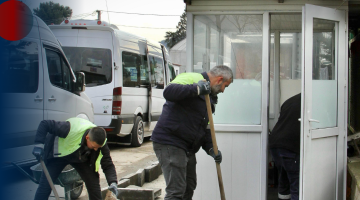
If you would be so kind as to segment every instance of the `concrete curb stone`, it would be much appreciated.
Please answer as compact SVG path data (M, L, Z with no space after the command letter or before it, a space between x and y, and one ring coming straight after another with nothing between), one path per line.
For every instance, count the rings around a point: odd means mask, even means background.
M120 179L117 185L118 188L125 188L129 186L130 184L130 180L128 179L122 179L121 181Z
M121 178L120 181L124 179L129 179L130 182L128 183L131 185L136 185L136 184L138 181L138 174L136 173L133 173L129 174Z
M137 183L134 185L140 186L138 187L142 187L144 185L145 181L145 170L143 169L139 169L136 173L138 177L137 179Z
M161 195L161 189L141 188L145 182L151 182L159 177L162 173L162 171L159 162L155 162L144 169L139 169L136 173L132 173L125 176L120 179L118 183L118 189L119 193L118 197L122 200L153 200ZM109 187L101 188L102 199L105 199L106 193Z
M145 182L151 182L159 177L162 173L162 172L159 162L156 162L151 165L145 168Z
M161 189L153 189L135 188L131 188L127 187L129 188L119 188L119 198L122 200L153 200L157 197L161 195Z

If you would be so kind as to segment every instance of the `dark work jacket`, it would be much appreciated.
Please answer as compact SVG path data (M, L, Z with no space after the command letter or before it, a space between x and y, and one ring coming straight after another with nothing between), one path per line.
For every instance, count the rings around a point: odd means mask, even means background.
M100 163L103 171L106 176L107 181L109 185L114 182L117 182L117 177L115 167L110 156L110 150L107 143L96 151L87 149L85 137L89 131L88 129L84 134L81 144L79 149L69 155L62 157L68 160L70 164L73 163L78 163L87 162L95 172L95 163L101 151L103 155ZM70 130L70 123L67 121L42 120L39 126L35 139L35 144L44 144L44 153L45 163L49 159L54 158L54 154L53 150L54 146L54 141L56 136L63 138L66 138ZM84 156L84 154L88 154L88 156Z
M301 94L298 94L285 101L281 107L280 117L279 117L278 121L274 127L273 130L269 136L269 148L281 148L289 150L294 152L300 155L300 121L298 120L301 116Z
M195 154L201 147L208 153L209 149L212 148L212 143L210 131L207 127L209 121L207 113L205 98L203 95L198 96L197 86L197 82L195 83L189 83L185 85L173 83L170 83L165 89L163 94L166 102L163 106L162 114L161 115L152 134L151 139L155 142L162 144L171 145L184 149L188 155L191 154ZM215 110L214 104L217 100L217 96L210 95L210 97L213 113ZM202 76L209 82L209 78L206 72L202 72ZM187 74L182 74L183 76Z

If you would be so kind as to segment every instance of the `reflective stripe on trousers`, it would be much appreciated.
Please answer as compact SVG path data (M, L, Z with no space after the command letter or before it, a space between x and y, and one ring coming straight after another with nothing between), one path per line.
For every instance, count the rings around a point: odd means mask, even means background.
M291 194L285 195L279 194L278 192L278 198L282 200L287 200L291 199Z

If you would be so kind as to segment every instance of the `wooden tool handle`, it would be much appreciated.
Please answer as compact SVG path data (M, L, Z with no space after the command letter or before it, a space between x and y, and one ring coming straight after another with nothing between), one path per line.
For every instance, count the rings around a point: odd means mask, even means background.
M207 108L208 116L210 124L210 129L213 146L213 149L216 156L218 153L218 149L215 135L214 126L212 115L212 111L211 106L209 94L205 95L204 94L206 103ZM222 200L226 200L225 195L221 172L220 163L216 163L217 172L219 184L221 199Z
M44 173L48 181L51 188L52 189L55 196L56 200L60 200L59 196L56 190L50 175L43 160L41 159L40 158L40 162Z

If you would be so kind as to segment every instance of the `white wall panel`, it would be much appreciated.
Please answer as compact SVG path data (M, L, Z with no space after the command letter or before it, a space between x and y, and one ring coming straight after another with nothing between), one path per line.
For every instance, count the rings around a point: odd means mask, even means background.
M221 133L217 132L216 136L219 150L222 152L223 160L221 164L221 168L225 191L226 199L236 199L240 196L244 197L244 199L254 199L252 200L260 199L260 176L261 140L260 133ZM220 199L220 195L217 174L214 159L201 150L196 154L197 160L197 171L198 185L194 195L194 199L199 200L205 200Z
M260 154L261 146L260 148L261 142L260 134L248 133L250 134L233 134L233 140L232 151L234 155L232 157L232 196L236 199L235 197L244 197L244 199L260 199L260 166L261 152ZM241 140L241 143L237 142Z

